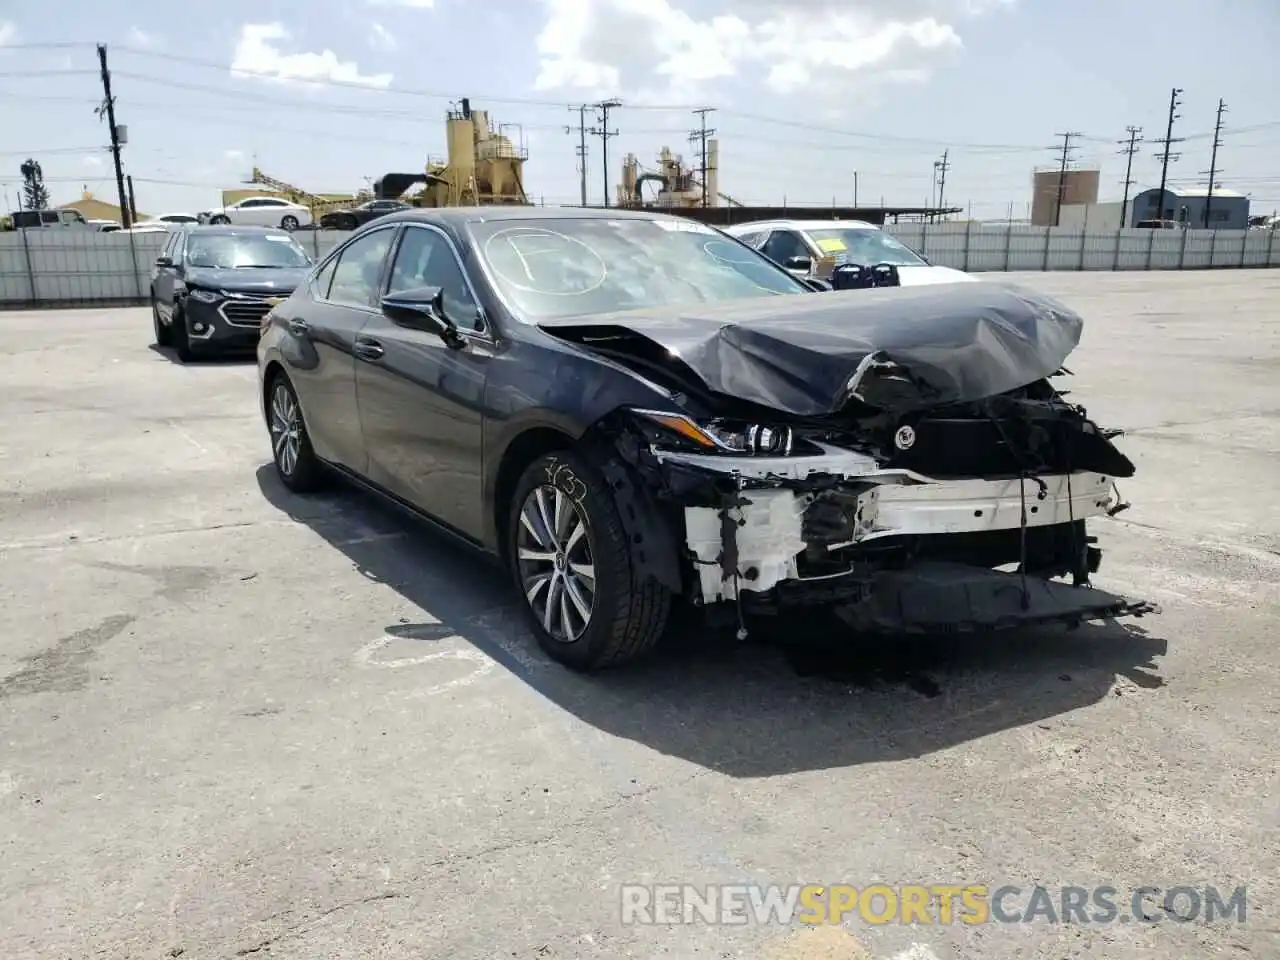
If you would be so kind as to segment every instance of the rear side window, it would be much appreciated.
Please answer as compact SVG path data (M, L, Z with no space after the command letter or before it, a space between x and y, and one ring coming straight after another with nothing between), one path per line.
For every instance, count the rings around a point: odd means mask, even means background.
M318 270L311 283L312 295L318 299L327 299L338 259L334 258L329 261Z

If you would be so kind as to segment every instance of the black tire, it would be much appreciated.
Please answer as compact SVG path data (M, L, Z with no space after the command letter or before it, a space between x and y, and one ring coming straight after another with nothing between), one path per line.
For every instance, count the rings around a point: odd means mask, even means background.
M323 465L314 453L305 424L305 418L295 390L286 374L278 371L273 377L268 388L266 413L274 466L281 483L292 492L301 494L313 492L321 488L324 478ZM292 428L295 433L296 445L292 458L285 453L289 448L287 437L282 440L281 433L287 430L291 413L293 419Z
M347 216L342 223L342 229L353 231L359 226L355 216Z
M173 349L178 360L184 364L191 362L196 358L192 348L184 314L179 310L175 308L169 330L169 344Z
M153 323L154 341L157 346L162 347L167 347L171 345L171 329L162 321L159 311L158 304L153 293L152 301Z
M293 215L287 215L282 218L281 224L281 228L287 231L292 232L298 229L300 225L300 223L297 217Z
M230 224L230 219L224 215L217 215L210 218L209 223L212 225L225 225Z
M664 632L671 607L670 591L649 577L638 577L614 498L607 483L585 458L570 450L540 457L526 469L517 484L509 507L506 553L510 573L522 599L522 607L540 646L551 658L575 670L590 672L632 661L650 652ZM576 506L575 516L585 529L585 538L563 537L577 543L564 550L556 548L557 561L551 579L530 598L527 585L540 577L534 562L520 560L522 541L527 548L547 540L522 525L522 510L541 487L549 501L557 490L565 498L566 509ZM591 606L584 625L573 639L564 639L548 628L533 606L544 591L551 595L557 575L561 578L560 594L567 597L581 596L586 579L591 581ZM591 577L574 577L571 572L588 568L588 564L571 562L574 555L588 559ZM574 616L575 608L566 601L567 617ZM578 553L585 539L587 554ZM545 526L534 524L545 536ZM571 579L576 586L572 591L568 584Z

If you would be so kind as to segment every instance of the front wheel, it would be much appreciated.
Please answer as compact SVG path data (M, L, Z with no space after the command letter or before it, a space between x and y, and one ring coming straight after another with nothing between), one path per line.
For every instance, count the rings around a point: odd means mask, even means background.
M298 229L300 225L298 218L292 215L287 215L282 218L281 225L282 229L292 232Z
M287 376L282 371L273 378L268 396L268 426L272 444L273 460L279 478L286 488L296 493L312 492L320 487L322 482L322 465L313 450L306 428L301 407L294 389Z
M171 332L169 327L164 324L159 312L158 303L153 293L152 300L153 322L154 341L157 346L166 347L171 345Z
M191 362L194 358L189 332L187 328L185 314L179 310L175 309L172 315L172 320L168 331L169 341L179 361L184 364Z
M541 648L552 658L576 670L591 671L633 660L650 651L664 632L670 609L670 593L662 584L637 574L617 507L607 483L584 457L569 451L542 456L526 469L515 489L508 522L507 557L513 578L524 599L524 608Z

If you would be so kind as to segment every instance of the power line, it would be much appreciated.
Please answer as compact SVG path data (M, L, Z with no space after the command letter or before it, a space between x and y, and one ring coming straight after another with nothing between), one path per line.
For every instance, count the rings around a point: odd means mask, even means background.
M709 206L708 174L708 154L707 141L716 131L707 127L707 114L716 110L712 107L704 107L692 111L700 120L699 127L689 134L689 141L698 143L701 191L701 205L705 208Z
M1181 154L1171 152L1172 146L1176 143L1182 142L1182 138L1174 138L1172 134L1175 120L1181 116L1175 112L1181 104L1179 97L1184 91L1176 87L1171 90L1168 112L1166 134L1164 138L1155 142L1163 144L1163 151L1157 156L1161 163L1161 179L1157 201L1157 210L1156 219L1164 219L1164 207L1168 177L1168 168L1170 163L1180 158Z
M1210 213L1217 176L1220 172L1217 166L1217 156L1218 150L1221 145L1221 133L1223 126L1223 116L1227 109L1225 101L1220 99L1218 105L1216 116L1209 171L1205 171L1208 175L1208 184L1204 212L1204 227L1208 229L1210 220Z
M1133 158L1138 149L1138 145L1142 140L1142 127L1128 126L1126 129L1128 136L1127 140L1116 141L1125 147L1119 153L1127 156L1125 178L1123 182L1124 191L1121 212L1123 222L1128 220L1128 202L1130 189L1134 184L1132 173Z
M1070 131L1063 133L1055 134L1063 140L1061 148L1058 182L1053 225L1060 226L1060 216L1065 197L1065 177L1069 161L1073 158L1072 153L1076 149L1071 142L1081 135L1077 132Z

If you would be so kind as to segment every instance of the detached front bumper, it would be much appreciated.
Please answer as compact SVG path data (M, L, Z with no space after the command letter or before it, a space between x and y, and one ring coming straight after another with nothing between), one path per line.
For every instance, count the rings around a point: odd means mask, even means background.
M831 447L820 457L743 459L654 451L658 460L676 471L717 476L738 491L724 506L684 506L685 546L693 559L696 603L739 600L748 605L792 598L840 607L842 615L866 629L929 630L998 627L1042 619L1064 621L1151 612L1150 605L1049 579L1071 571L1081 582L1097 567L1101 553L1084 536L1084 521L1109 514L1119 503L1111 477L1085 472L1010 479L935 479L903 470L882 470L871 457ZM1029 576L1005 574L993 568L1025 562Z

